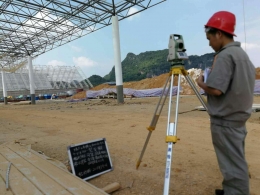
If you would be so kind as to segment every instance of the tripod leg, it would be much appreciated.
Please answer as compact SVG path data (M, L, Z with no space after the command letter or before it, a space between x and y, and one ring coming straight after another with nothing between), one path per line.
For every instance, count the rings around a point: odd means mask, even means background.
M171 168L172 154L173 143L174 145L177 141L177 131L178 113L179 103L180 93L179 95L180 89L180 80L181 76L179 74L178 79L178 84L177 95L175 115L175 123L171 123L170 121L171 117L171 103L172 95L172 91L171 89L169 97L170 96L168 112L168 116L167 133L166 142L168 142L168 147L166 157L165 180L164 185L164 190L163 194L166 195L170 194L169 193L170 179ZM171 85L173 84L172 82ZM171 87L172 89L172 86Z
M177 131L178 116L179 104L180 95L179 91L180 93L181 79L181 75L178 75L178 82L177 97L176 102L175 117L175 132L176 130L175 135L176 137Z
M191 87L200 101L202 105L203 105L207 112L208 110L207 106L206 101L201 95L197 89L195 85L193 80L191 79L189 75L184 75L184 76Z
M156 126L157 123L162 110L168 94L169 94L170 86L166 91L167 84L168 84L171 77L169 76L167 79L165 84L161 95L158 103L157 104L156 109L153 116L152 120L149 127L147 127L147 130L149 130L149 132L148 134L144 145L139 158L136 165L136 170L139 167L145 151L147 146L153 130L155 130Z

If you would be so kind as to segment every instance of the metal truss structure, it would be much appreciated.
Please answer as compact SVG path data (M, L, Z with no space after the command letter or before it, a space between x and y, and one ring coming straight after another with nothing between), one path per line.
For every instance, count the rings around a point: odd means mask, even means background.
M87 78L86 82L83 76L79 67L65 66L53 66L49 65L47 66L43 66L37 65L39 66L34 66L33 70L34 80L34 86L36 90L62 89L62 90L82 88L87 89L93 86ZM13 91L28 90L30 89L29 76L29 72L28 68L22 67L14 73L6 73L6 86L8 91ZM2 89L2 75L0 75L0 89Z
M122 20L144 10L167 0L0 0L0 65L8 71L12 72L26 62L25 57L29 55L34 58L46 52L100 29L109 25L111 25L111 17L117 14L118 20Z

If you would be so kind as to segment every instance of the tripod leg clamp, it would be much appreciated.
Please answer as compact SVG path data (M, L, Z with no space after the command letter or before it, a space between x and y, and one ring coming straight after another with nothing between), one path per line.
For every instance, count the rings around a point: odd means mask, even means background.
M166 136L166 143L173 142L171 143L176 143L177 141L177 136Z
M154 115L154 116L151 123L149 127L147 127L147 130L152 131L154 131L159 118L159 114L158 114Z
M150 131L154 131L155 129L155 127L154 126L151 126L147 127L147 130Z

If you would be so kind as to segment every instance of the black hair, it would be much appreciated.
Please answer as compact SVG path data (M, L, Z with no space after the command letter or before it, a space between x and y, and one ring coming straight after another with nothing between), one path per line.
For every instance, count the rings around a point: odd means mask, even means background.
M205 27L205 31L210 34L216 35L215 34L219 31L223 34L225 34L223 35L230 39L233 39L233 35L225 32L221 30L215 28L209 27Z

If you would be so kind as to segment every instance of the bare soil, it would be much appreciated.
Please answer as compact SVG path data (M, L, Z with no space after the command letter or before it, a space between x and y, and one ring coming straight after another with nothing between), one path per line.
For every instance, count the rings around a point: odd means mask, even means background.
M159 98L144 98L132 99L125 99L125 104L117 104L117 100L112 99L98 100L89 100L75 103L57 100L49 101L37 101L37 105L0 105L0 143L18 141L24 144L30 144L35 151L42 151L48 156L64 162L68 161L67 146L100 138L106 138L113 164L114 170L88 181L92 184L101 188L113 182L120 182L122 189L112 194L118 195L139 194L158 195L163 193L167 143L165 143L168 103L163 109L155 131L153 132L141 164L137 171L135 166L148 133L146 128L150 123ZM181 96L179 104L179 111L184 113L178 115L178 123L177 134L180 140L174 145L171 171L170 194L185 195L213 195L216 188L221 188L222 177L220 173L211 140L209 117L205 111L191 111L200 104L196 96ZM260 146L259 142L260 136L260 112L255 112L247 123L246 155L251 175L251 195L260 195ZM260 96L254 98L254 103L260 104ZM174 115L175 108L174 97L172 110Z
M256 79L260 79L260 67L259 67L257 68L256 69Z
M124 88L130 88L138 90L143 89L162 88L165 84L166 79L169 77L169 73L166 73L152 78L148 78L138 81L124 82L123 85ZM193 95L195 94L187 82L182 82L181 85L183 90L182 94L185 95ZM95 91L104 89L105 88L114 88L117 86L112 86L108 84L102 84L90 89ZM82 91L67 99L79 99L86 98L86 91ZM198 76L194 75L195 72L193 72L200 69L195 69L189 73L190 76L195 82L197 79ZM260 79L260 67L258 67L257 69L256 67L256 72L255 79ZM178 77L175 77L174 80L174 86L177 86L178 82ZM196 81L195 83L196 86Z

